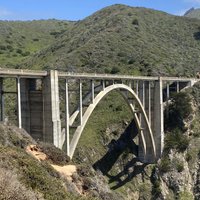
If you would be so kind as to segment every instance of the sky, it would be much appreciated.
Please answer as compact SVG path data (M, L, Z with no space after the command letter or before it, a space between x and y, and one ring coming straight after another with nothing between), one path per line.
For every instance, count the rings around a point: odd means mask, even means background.
M74 21L76 20L80 20L105 7L110 5L117 4L123 4L136 7L142 7L151 8L156 10L160 10L174 15L182 15L189 9L193 7L196 8L200 8L200 0L0 0L0 20L22 20L53 19L57 19L70 20Z

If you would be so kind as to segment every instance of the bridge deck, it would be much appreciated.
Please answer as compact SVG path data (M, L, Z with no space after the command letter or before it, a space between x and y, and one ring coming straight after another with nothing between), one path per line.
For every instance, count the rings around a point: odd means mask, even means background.
M199 80L194 78L176 77L165 77L145 76L138 76L120 75L104 74L84 73L76 73L62 72L58 72L58 76L61 78L66 78L81 79L85 79L104 80L138 80L151 81L155 81L161 79L164 81L176 81L183 82L195 81ZM33 70L19 69L6 69L0 68L0 77L11 77L37 78L42 78L48 75L48 72L46 71Z

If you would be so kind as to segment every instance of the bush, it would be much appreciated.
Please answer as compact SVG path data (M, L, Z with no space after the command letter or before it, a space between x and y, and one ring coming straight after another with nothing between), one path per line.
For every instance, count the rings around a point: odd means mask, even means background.
M186 135L182 134L181 130L180 129L176 129L171 132L172 133L167 133L165 139L165 147L164 147L166 152L169 152L170 149L176 149L180 152L182 152L186 150L189 145L189 139Z
M133 19L132 24L136 26L140 25L139 24L139 23L138 19Z
M0 45L0 50L6 51L5 50L7 49L5 45Z
M178 127L179 128L183 130L184 128L184 124L183 120L187 118L190 114L192 111L191 103L191 99L189 95L188 94L184 92L180 92L180 93L175 94L172 100L172 102L169 106L169 110L168 117L166 120L166 127L169 129L173 129Z
M158 166L160 171L160 172L165 173L170 171L171 169L171 163L168 157L163 157L160 162Z
M60 165L64 165L68 163L69 162L69 158L64 151L63 151L59 149L53 145L51 144L39 142L41 143L38 146L41 150L43 152L47 155L48 159L52 161L55 164Z
M187 152L186 157L186 161L188 162L192 160L192 156L191 153Z
M38 38L34 38L33 41L39 41L39 39Z
M30 55L30 53L31 52L27 51L20 54L25 57L26 56Z
M17 49L16 51L17 52L15 53L22 54L22 50L21 49Z
M173 159L173 163L175 164L175 167L178 172L182 172L184 169L184 163L181 161L177 159Z
M111 73L112 74L116 74L120 72L120 69L118 67L114 66L111 70L110 74Z
M11 200L9 199L16 200L36 200L43 199L41 196L41 195L36 194L33 192L29 190L18 181L17 176L13 171L8 170L0 168L0 199L7 200Z
M180 192L177 199L182 200L190 200L194 199L192 194L188 191L184 190L185 191Z
M13 51L13 47L11 45L7 45L7 49L11 52Z

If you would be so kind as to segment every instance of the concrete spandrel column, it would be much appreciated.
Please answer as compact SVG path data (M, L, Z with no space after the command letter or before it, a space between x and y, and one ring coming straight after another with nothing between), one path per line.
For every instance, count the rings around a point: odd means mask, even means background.
M17 100L18 114L18 127L21 128L22 128L22 122L21 107L21 94L20 81L20 77L18 77L17 80Z
M4 96L3 91L4 93L3 88L3 78L0 78L0 100L1 106L0 104L1 110L1 121L4 121Z
M50 142L52 143L59 148L62 148L61 133L61 127L60 114L59 99L59 95L58 76L58 72L55 70L51 70L46 78L45 77L44 84L43 93L43 97L44 103L43 101L44 107L44 139L46 142Z
M144 106L144 108L148 118L149 123L151 124L151 86L149 81L145 81L144 88L144 103L145 101Z
M135 91L138 96L139 90L139 84L137 80L136 82L136 91Z
M167 81L167 100L169 100L170 96L170 92L169 83Z
M102 84L101 82L102 86L102 90L106 89L105 88L105 80L102 80Z
M178 93L180 91L179 82L177 80L176 87L176 92Z
M66 149L68 157L70 155L69 148L70 141L69 140L69 100L68 85L68 80L66 80L65 85L65 129L66 145Z
M82 109L82 83L80 79L79 84L79 113L80 125L82 125L82 118L83 114Z
M94 98L95 95L94 94L94 80L91 80L91 101L93 104Z

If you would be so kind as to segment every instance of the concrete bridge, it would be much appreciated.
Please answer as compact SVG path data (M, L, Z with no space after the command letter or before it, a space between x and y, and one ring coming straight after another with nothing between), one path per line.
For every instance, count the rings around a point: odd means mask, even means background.
M139 143L139 150L138 154L140 161L148 163L152 163L161 157L164 143L164 127L163 108L164 102L168 100L173 92L178 92L184 88L192 85L198 80L193 78L171 77L155 77L133 76L118 75L96 74L81 74L61 72L54 70L48 71L37 71L8 69L0 69L0 101L1 113L0 117L1 121L5 121L5 109L6 105L5 98L7 94L13 94L17 96L17 121L19 128L24 128L27 132L31 134L33 138L52 143L59 148L66 150L68 156L72 158L79 140L92 112L101 100L112 91L118 91L123 97L125 102L129 106L138 129ZM7 91L5 82L8 80L14 80L13 84L16 90L12 91ZM77 100L77 105L71 105L72 94L76 95L73 101ZM65 113L62 118L61 113ZM61 106L61 101L64 101Z

